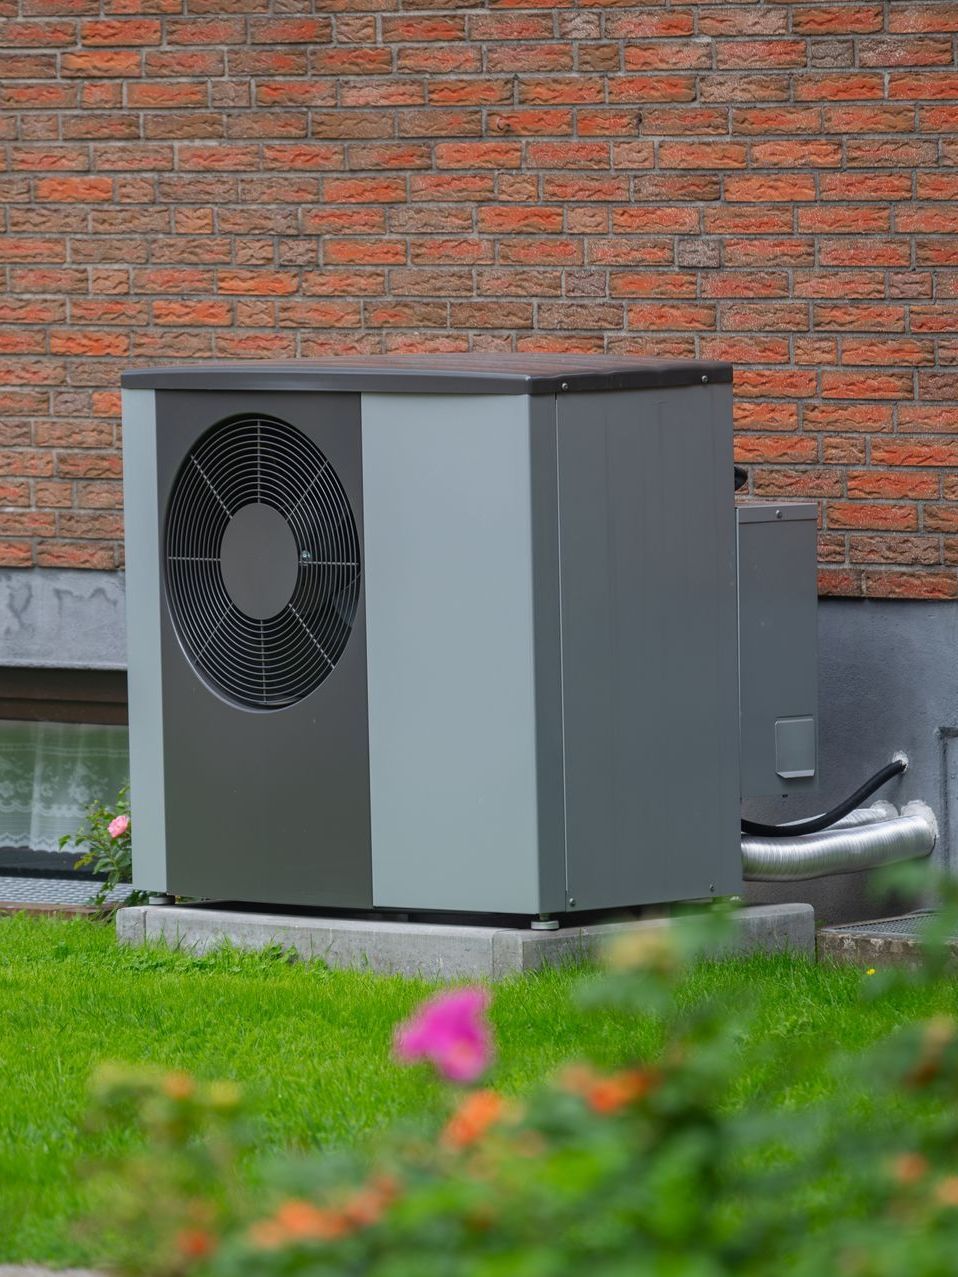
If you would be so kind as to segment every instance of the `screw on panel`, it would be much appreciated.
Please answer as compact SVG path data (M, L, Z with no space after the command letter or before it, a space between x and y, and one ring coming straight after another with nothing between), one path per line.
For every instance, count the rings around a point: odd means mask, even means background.
M576 901L574 897L570 896L568 899L568 903L569 907L576 907Z
M704 385L708 383L709 379L707 374L703 374L701 377L701 381Z
M563 391L569 391L569 382L562 382L559 388Z
M775 518L778 520L782 520L784 516L784 512L780 509L776 509L775 514Z

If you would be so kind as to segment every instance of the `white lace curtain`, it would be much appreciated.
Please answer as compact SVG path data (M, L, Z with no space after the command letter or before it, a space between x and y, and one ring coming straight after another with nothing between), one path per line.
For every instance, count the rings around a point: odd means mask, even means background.
M29 848L40 851L57 851L60 836L75 833L83 821L86 808L95 799L110 805L128 778L128 735L126 727L101 725L0 721L0 848Z

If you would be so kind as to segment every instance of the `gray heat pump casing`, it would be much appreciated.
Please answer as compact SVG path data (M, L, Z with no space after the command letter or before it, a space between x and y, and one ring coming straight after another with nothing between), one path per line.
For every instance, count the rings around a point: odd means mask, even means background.
M267 365L136 372L123 378L132 788L136 885L151 890L273 904L527 914L610 908L730 893L740 888L735 536L731 499L731 400L727 365L584 361L564 374L561 359L529 359L491 375L483 361L459 373L433 359L418 377L389 361L350 374L348 363ZM313 440L338 475L355 519L361 549L362 590L351 634L333 671L306 697L276 710L237 704L197 672L172 618L164 550L169 497L187 455L216 423L258 414L288 422Z
M736 506L738 558L740 688L741 706L741 789L743 798L811 794L817 790L817 504L813 502L750 502Z

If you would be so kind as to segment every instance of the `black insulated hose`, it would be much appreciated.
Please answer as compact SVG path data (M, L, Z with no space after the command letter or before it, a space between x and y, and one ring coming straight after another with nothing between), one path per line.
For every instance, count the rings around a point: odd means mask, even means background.
M877 772L849 797L822 814L796 823L772 825L741 819L741 829L744 834L763 837L796 837L820 832L828 828L862 804L887 782L907 769L908 764L906 758L898 757Z

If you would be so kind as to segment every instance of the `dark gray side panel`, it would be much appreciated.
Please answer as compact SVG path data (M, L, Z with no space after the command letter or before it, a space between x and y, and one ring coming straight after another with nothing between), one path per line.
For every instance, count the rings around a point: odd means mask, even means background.
M559 397L557 405L568 891L579 909L661 902L735 892L740 883L735 561L730 390L722 385L671 390Z
M814 504L779 503L737 509L741 707L741 786L743 798L803 793L817 788L817 510ZM786 749L790 738L798 748Z
M312 694L290 707L266 712L236 707L204 684L183 653L169 617L164 590L161 610L168 889L175 893L271 903L366 906L372 903L369 816L366 686L365 602L362 598L353 630L338 666ZM158 391L157 401L161 555L164 514L174 477L190 446L212 425L232 415L274 414L303 430L330 460L347 492L362 544L363 516L359 396L328 395Z
M562 725L562 690L558 514L557 413L555 397L539 397L530 399L531 501L533 608L533 643L536 737L536 771L538 814L540 911L545 912L564 912L566 899L564 776Z

